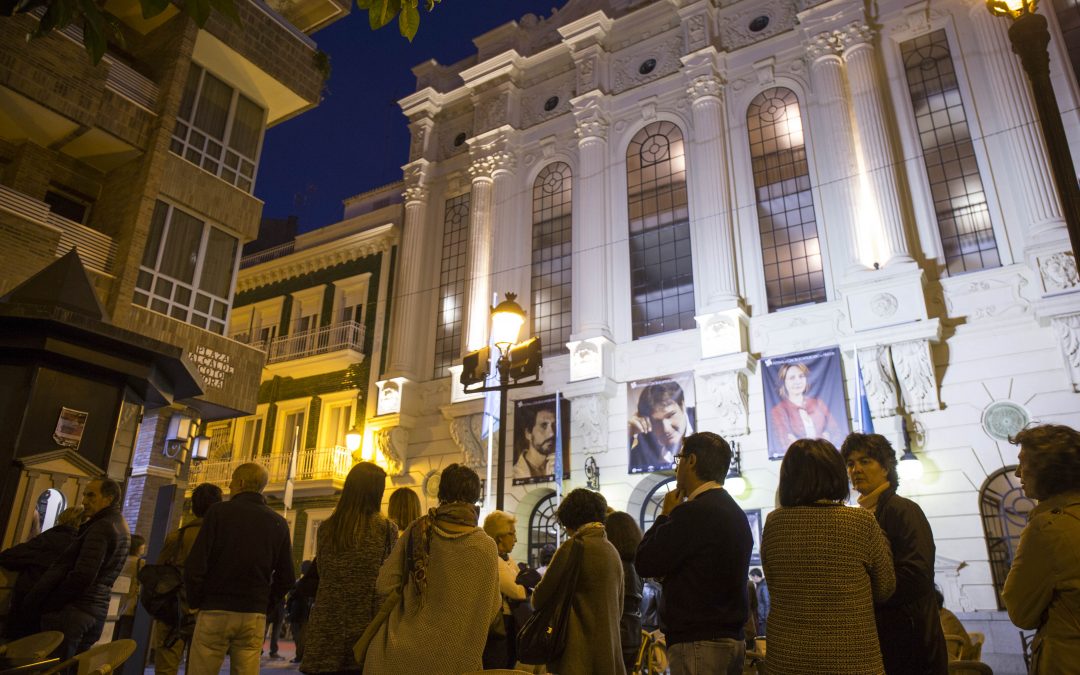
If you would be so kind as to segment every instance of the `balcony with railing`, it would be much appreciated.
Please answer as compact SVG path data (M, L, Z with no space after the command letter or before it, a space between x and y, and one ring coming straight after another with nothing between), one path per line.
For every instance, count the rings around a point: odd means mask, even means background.
M285 243L265 249L243 256L240 261L240 269L245 269L266 262L280 258L293 253L295 249L296 240L292 240Z
M275 454L253 458L243 458L212 460L192 463L189 474L188 487L192 489L199 484L210 483L226 488L236 468L247 462L255 462L266 468L269 474L268 491L283 490L289 474L290 454ZM297 452L294 479L294 487L301 482L321 482L310 487L328 487L341 488L346 477L355 462L350 451L345 446L332 446L324 448L310 448Z
M273 338L267 342L261 338L257 332L248 332L231 335L232 339L260 349L267 353L267 366L318 356L328 357L341 356L344 360L341 368L356 362L358 358L362 358L366 333L364 325L354 321L343 321L330 325L304 330L295 330L287 335Z

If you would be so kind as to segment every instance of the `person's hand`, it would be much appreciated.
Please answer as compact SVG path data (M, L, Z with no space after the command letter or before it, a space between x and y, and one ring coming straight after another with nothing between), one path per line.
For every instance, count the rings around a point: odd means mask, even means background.
M632 435L643 434L651 433L651 422L650 418L641 416L636 414L629 417L629 430Z
M677 489L668 492L665 496L663 501L661 515L667 515L679 505L684 502L686 496L681 489Z

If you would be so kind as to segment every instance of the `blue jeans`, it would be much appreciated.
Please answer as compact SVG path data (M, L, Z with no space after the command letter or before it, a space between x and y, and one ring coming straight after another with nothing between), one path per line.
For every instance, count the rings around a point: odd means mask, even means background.
M41 629L46 631L50 630L61 631L65 638L55 654L63 660L71 657L88 649L98 641L104 628L105 620L88 613L81 609L71 605L67 605L59 610L41 615Z
M718 639L713 640L679 643L668 647L667 651L671 675L741 675L743 668L745 645L742 641L733 639Z

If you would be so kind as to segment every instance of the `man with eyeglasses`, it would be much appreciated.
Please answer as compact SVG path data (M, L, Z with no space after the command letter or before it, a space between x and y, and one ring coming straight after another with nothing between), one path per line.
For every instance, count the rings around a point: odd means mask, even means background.
M749 612L746 576L752 549L752 535L744 512L722 486L732 458L731 448L723 438L711 432L701 432L684 437L680 451L675 456L676 488L665 496L661 514L645 535L638 549L635 564L640 576L662 578L660 609L661 627L666 637L671 675L742 674L745 647L743 627Z

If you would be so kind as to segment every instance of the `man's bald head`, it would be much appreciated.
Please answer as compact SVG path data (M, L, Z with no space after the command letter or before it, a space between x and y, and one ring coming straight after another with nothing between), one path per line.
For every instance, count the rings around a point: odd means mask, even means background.
M234 495L240 492L249 492L262 493L268 483L269 475L265 467L256 463L245 463L235 468L229 488L230 493Z

